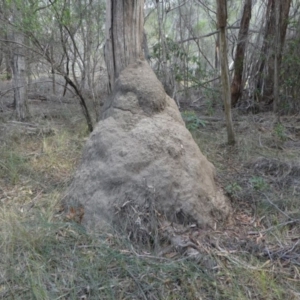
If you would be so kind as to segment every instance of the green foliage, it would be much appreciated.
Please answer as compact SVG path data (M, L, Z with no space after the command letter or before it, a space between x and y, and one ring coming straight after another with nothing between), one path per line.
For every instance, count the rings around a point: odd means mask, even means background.
M3 299L117 299L146 299L141 295L152 295L151 299L198 299L200 291L212 297L216 292L216 279L199 264L185 259L158 259L154 256L146 255L137 256L133 247L129 245L127 240L116 235L104 236L98 236L88 235L81 226L69 223L49 220L46 212L39 217L36 209L29 214L18 214L17 212L6 214L0 208L1 224L0 234L1 250L1 266L5 272L5 280L1 286L1 295L5 295Z
M65 26L70 26L72 21L71 12L70 8L66 8L62 11L61 20L62 24Z
M283 113L294 113L300 110L300 104L298 96L300 92L299 84L300 78L300 58L299 54L300 40L299 38L297 39L290 39L286 41L286 46L282 56L282 61L280 71L280 108Z
M258 191L263 191L267 189L268 189L269 186L268 185L264 179L263 177L257 176L253 176L250 180L250 182L253 188Z
M194 111L186 111L182 112L182 117L185 122L186 126L189 131L193 131L199 128L200 126L204 127L206 126L205 122L198 117Z
M177 43L172 39L168 37L166 40L166 47L167 51L166 56L167 60L172 66L172 70L176 81L180 82L184 80L188 82L190 86L200 86L202 81L210 78L211 74L206 71L206 66L202 62L198 55L192 54L188 54L183 46ZM153 52L151 56L152 58L160 60L162 53L162 46L160 41L153 46ZM185 65L186 67L184 70L181 65Z
M11 75L6 73L0 73L0 81L6 81L11 79Z
M197 22L195 28L196 30L200 32L205 28L206 28L207 24L208 24L207 20L201 20Z
M9 180L11 184L16 184L19 180L20 173L25 167L26 160L21 156L17 153L13 152L8 151L10 150L4 149L2 147L1 151L2 151L0 158L0 173L3 177L4 173L7 180L8 179Z
M207 85L208 86L202 86L203 88L203 93L205 97L206 101L207 108L207 112L210 116L214 114L215 112L215 108L217 104L220 99L220 94L218 90L216 89L211 88Z
M299 73L300 61L299 52L300 39L296 39L288 41L287 49L285 54L283 58L282 65L281 73L284 85L289 88L293 88L293 86L299 82L300 72Z
M278 155L278 151L260 147L255 138L254 122L249 122L240 149L248 153L240 151L230 156L230 166L226 149L220 145L222 122L219 129L202 128L199 138L199 145L218 168L219 178L227 181L226 191L236 197L231 201L235 210L234 223L206 232L196 228L190 231L195 247L201 249L197 255L187 249L179 250L162 241L161 248L154 252L152 248L142 251L124 235L114 231L109 234L86 232L81 225L64 220L60 212L60 201L65 194L62 188L68 183L80 158L84 136L83 131L85 123L79 124L76 117L73 122L58 126L56 135L50 136L34 136L30 138L21 133L5 139L7 147L0 146L0 161L5 167L0 166L0 267L3 279L0 288L0 299L106 299L172 299L176 300L213 299L219 300L238 299L253 299L253 294L258 299L294 299L295 292L300 290L299 276L294 272L298 265L292 260L286 260L284 266L278 256L287 253L293 258L298 257L295 241L291 240L291 233L298 234L297 224L289 224L285 227L286 218L258 191L253 198L253 190L264 191L268 186L263 177L251 175L251 169L241 169L237 178L237 173L232 170L248 161L250 157L256 157L258 149L261 155ZM296 211L290 218L299 219L299 198L293 187L291 192L284 185L279 193L270 189L265 194L285 212ZM8 168L23 177L30 174L25 180L17 180L13 187L7 180ZM195 113L187 111L182 115L190 116L192 120L196 118ZM250 207L253 203L250 199L256 203L257 207L253 216ZM245 188L244 183L250 184L254 189ZM24 173L22 167L32 168ZM166 249L171 252L156 254ZM270 250L267 254L264 249Z
M166 46L165 44L167 51L167 60L169 60L174 56L181 59L182 60L187 57L187 54L182 47L180 47L178 43L176 43L173 39L169 38L166 38ZM153 46L153 57L158 59L161 57L162 49L162 45L160 41Z
M233 183L226 186L225 189L227 193L233 196L237 196L238 193L242 191L242 187L236 182L233 182Z
M286 134L284 125L281 123L276 123L276 124L273 129L274 132L277 138L281 141L285 141L286 139Z
M7 1L7 7L11 12L13 16L13 22L15 30L19 30L29 36L33 33L41 32L42 28L41 28L37 13L36 12L39 6L40 1L33 1L15 0Z

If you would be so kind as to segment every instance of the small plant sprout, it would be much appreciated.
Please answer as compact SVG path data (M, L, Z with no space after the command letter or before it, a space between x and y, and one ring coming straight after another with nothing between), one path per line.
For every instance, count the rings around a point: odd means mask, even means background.
M204 127L206 126L205 122L198 117L195 112L191 111L185 111L182 113L182 117L185 122L186 126L189 131L193 131L197 129L201 126Z
M257 176L253 176L250 180L250 182L253 188L258 191L263 191L267 189L268 187L268 185L263 177Z
M236 182L233 182L233 183L226 186L225 189L227 193L233 196L236 196L238 192L242 191L242 187Z

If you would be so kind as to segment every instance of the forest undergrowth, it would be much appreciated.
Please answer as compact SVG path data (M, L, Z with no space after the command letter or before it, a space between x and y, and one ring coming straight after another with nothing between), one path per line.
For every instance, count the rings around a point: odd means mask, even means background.
M66 104L54 114L43 114L42 105L54 105L37 102L33 104L36 113L28 123L10 122L6 115L1 117L0 135L0 299L213 299L300 299L300 166L299 162L300 146L300 116L282 117L280 123L276 123L273 114L239 115L236 111L234 116L238 142L235 147L226 146L226 128L222 117L207 117L187 110L182 114L201 150L216 167L218 184L222 187L231 201L234 211L232 218L223 227L206 230L202 230L192 227L179 234L189 243L180 247L173 247L161 239L159 250L150 243L142 245L131 241L128 237L117 232L106 234L99 232L87 233L81 225L66 217L62 210L60 202L78 164L87 135L87 130L83 119ZM157 231L162 230L163 221L157 223Z

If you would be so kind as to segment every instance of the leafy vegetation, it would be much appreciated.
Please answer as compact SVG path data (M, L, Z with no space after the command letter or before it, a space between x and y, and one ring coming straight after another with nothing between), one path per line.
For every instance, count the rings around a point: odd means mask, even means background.
M265 182L264 178L263 178L259 176L253 176L250 180L250 182L254 189L260 191L266 190L268 188L268 184Z
M182 112L182 117L186 124L187 129L191 131L193 131L199 128L200 126L205 127L205 122L200 119L196 114L194 111L186 111Z
M106 87L106 79L98 74L104 61L101 50L104 38L104 1L88 1L85 6L81 1L55 1L45 7L43 1L8 0L1 3L1 48L1 79L6 80L12 78L5 62L15 43L7 43L7 35L10 31L23 32L26 37L27 62L33 69L28 71L29 79L51 71L53 87L45 89L47 95L45 103L30 103L30 110L36 110L31 120L35 125L23 123L13 125L7 121L11 118L10 106L3 99L11 88L1 84L0 127L0 299L7 299L227 299L300 299L300 225L299 197L300 193L299 138L299 116L283 117L274 127L273 114L242 116L233 111L239 141L233 148L224 144L225 128L220 107L221 99L219 88L218 60L214 17L210 14L216 10L214 2L203 5L199 1L188 1L176 9L168 4L177 5L174 1L158 1L164 14L161 31L165 36L166 62L162 56L163 47L157 23L157 11L150 2L146 24L150 53L150 63L158 75L165 63L169 72L173 93L178 103L190 105L196 103L203 109L203 115L216 115L216 120L212 121L191 110L182 111L182 117L203 152L216 167L217 184L224 189L235 211L228 223L213 229L189 228L186 234L193 243L184 247L173 247L161 241L161 251L148 244L140 245L121 233L86 232L85 228L66 216L61 205L66 188L79 161L87 130L80 115L65 97L58 96L64 94L57 86L66 84L61 79L68 72L89 101L92 97L102 105L101 97L105 89L96 92L95 88L100 81ZM280 113L294 114L300 109L298 96L299 68L298 8L294 6L288 27L291 31L282 54L280 74ZM248 44L245 77L246 84L243 102L260 100L263 89L256 81L261 73L263 82L268 72L258 72L261 65L253 62L273 57L272 50L263 54L262 22L265 13L263 8L251 21L251 40ZM238 24L236 15L240 15L242 1L229 1L229 24ZM23 12L14 24L9 24L11 9L6 9L14 2ZM233 27L228 40L230 54L236 46L237 32ZM258 1L253 11L264 7ZM51 89L54 99L47 97ZM51 131L44 131L42 127L50 127ZM53 112L55 104L59 110Z
M296 161L299 153L298 149L279 150L273 146L273 130L267 117L262 125L266 128L259 140L255 131L256 124L251 117L240 117L237 124L238 129L244 132L237 147L224 147L224 124L206 121L204 127L199 116L192 112L183 112L183 116L204 153L217 167L219 184L224 186L235 210L231 223L221 228L205 232L191 231L198 252L190 256L191 249L178 250L171 248L162 255L146 245L142 248L119 233L104 234L100 232L88 233L81 225L66 219L60 204L67 186L79 160L87 128L82 119L78 123L78 111L65 118L65 112L61 110L61 117L49 120L47 125L54 129L51 135L41 134L27 135L17 130L10 132L6 130L6 144L1 143L0 164L0 299L197 299L298 299L300 290L299 249L298 243L300 214L298 202L297 165L292 169L292 163ZM282 119L286 129L292 120ZM44 124L42 120L38 119L40 126ZM285 163L288 155L289 164Z

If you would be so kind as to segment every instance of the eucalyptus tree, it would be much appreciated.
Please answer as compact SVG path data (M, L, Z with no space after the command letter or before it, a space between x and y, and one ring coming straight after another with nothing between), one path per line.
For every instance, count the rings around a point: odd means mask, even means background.
M126 66L140 58L144 58L142 46L143 42L144 14L144 0L134 0L130 1L126 0L107 0L106 15L106 33L105 56L109 79L110 92L113 90L115 81L119 74Z
M14 30L12 32L12 37L14 44L12 47L12 68L14 91L14 103L16 110L16 116L18 120L24 120L28 117L27 96L27 79L25 59L24 50L25 52L24 45L25 40L24 33L19 29L22 25L21 20L22 22L22 13L20 3L16 1L17 2L12 2L11 11L11 22L14 26Z
M10 80L12 78L11 61L10 56L11 58L11 48L9 43L4 41L8 41L7 30L7 26L2 21L0 32L0 40L1 38L0 47L0 65L1 69L2 79ZM2 12L3 14L3 9Z
M291 0L281 1L277 2L277 0L268 0L265 12L265 18L263 42L261 49L261 53L257 71L256 87L260 100L267 104L272 104L274 101L274 80L278 82L278 71L280 67L282 56L283 47L285 40L288 22L288 18L291 4ZM275 100L275 109L277 109L278 104ZM277 87L280 83L276 83Z
M222 86L224 101L225 114L228 140L228 144L231 145L235 144L235 136L233 126L231 110L231 101L230 84L228 63L227 52L226 30L227 24L227 0L217 0L217 22L219 30L220 40L220 47L221 69L221 76Z
M280 77L281 103L280 109L285 113L291 113L293 114L300 111L300 104L298 96L300 92L300 88L299 84L300 80L300 58L299 54L300 40L300 2L296 5L291 5L288 30L287 31L285 45L283 49L280 67Z
M64 78L65 82L64 94L69 86L77 96L90 131L93 131L93 122L89 106L86 101L87 97L92 98L96 104L95 90L99 77L97 72L103 60L102 49L104 37L103 31L105 4L102 0L84 0L80 1L72 0L32 0L28 1L14 0L4 0L1 6L1 22L10 29L6 30L10 36L6 40L2 39L2 46L6 41L12 51L14 78L16 97L25 96L26 84L25 58L29 66L33 65L38 68L42 67L44 71L51 74L53 85L52 89L54 94L56 93L56 77ZM25 101L17 100L17 112L21 111ZM22 115L18 113L23 120L25 109ZM95 108L97 118L98 113Z
M163 1L162 2L158 1L156 1L157 17L158 21L159 37L158 41L159 40L161 52L161 74L162 72L161 80L167 93L171 96L172 93L170 85L170 70L169 72L168 67L167 56L168 48L164 27L164 25L166 17L166 5L167 3Z
M215 29L215 16L212 18L208 16L204 5L196 0L190 1L173 0L171 1L160 1L156 2L151 6L149 1L147 5L146 28L148 34L150 43L149 47L152 51L151 55L152 59L152 66L163 84L167 92L175 98L177 93L184 91L185 99L189 96L188 90L201 87L205 88L210 86L204 82L210 79L209 76L215 75L214 61L214 55L211 50L214 43L214 39L213 34L217 33ZM211 24L215 33L206 35L207 31L211 30Z
M6 58L9 57L12 73L14 96L15 115L18 120L22 121L29 117L29 113L27 103L27 87L25 55L25 45L24 47L25 37L23 29L26 23L26 10L23 9L24 2L16 0L11 1L3 1L1 7L1 19L5 24L4 28L6 29L3 36L7 37L7 40L2 40L2 42L7 49L6 54L5 52ZM26 7L27 2L25 4Z
M92 97L95 104L95 95L94 90L97 78L95 76L97 65L100 69L99 61L101 60L101 47L103 44L103 35L102 33L103 21L102 17L104 9L103 2L99 0L89 1L69 1L65 0L58 3L54 1L50 0L51 6L51 11L58 27L58 38L56 43L60 45L60 54L55 56L55 63L47 51L46 58L54 67L56 72L63 76L66 83L65 88L68 85L73 89L78 97L90 131L93 131L93 121L87 104L86 97ZM96 116L98 120L98 107L95 108ZM85 93L86 90L90 90L92 93Z
M245 0L244 3L242 17L240 24L239 34L238 37L236 51L234 61L234 74L231 85L231 101L232 106L235 106L242 94L244 82L243 78L244 64L245 53L248 40L248 35L251 17L252 5L252 0Z

